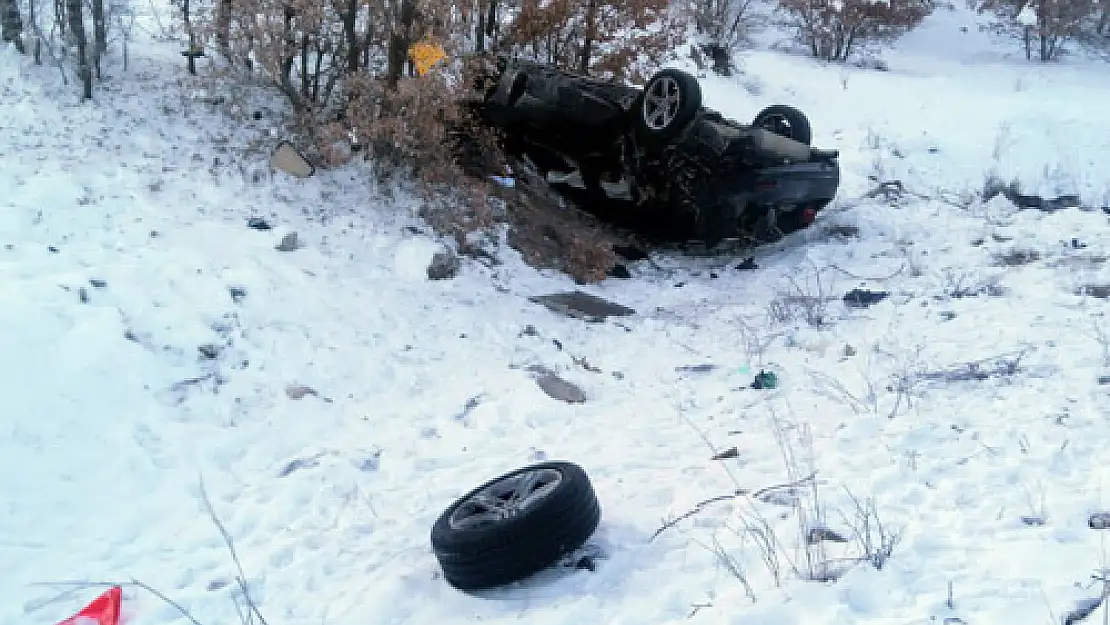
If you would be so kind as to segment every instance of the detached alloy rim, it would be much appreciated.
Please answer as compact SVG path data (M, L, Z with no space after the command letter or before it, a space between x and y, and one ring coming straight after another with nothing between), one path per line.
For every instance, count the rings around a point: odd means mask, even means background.
M681 89L677 81L672 76L660 76L655 81L644 94L643 111L645 124L652 130L662 130L670 126L679 113L682 98Z
M486 527L511 519L549 495L562 483L563 477L561 472L555 469L544 468L530 470L505 477L487 486L464 500L448 518L448 526L454 530L469 530Z

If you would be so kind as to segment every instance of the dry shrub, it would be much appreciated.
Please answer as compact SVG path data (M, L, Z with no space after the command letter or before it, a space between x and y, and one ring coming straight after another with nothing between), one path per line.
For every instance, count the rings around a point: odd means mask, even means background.
M355 147L350 130L344 125L338 122L330 122L317 128L312 146L322 167L333 168L343 166L352 159Z
M505 174L504 160L500 156L497 133L479 123L479 107L474 106L474 85L483 62L463 62L465 68L456 81L446 72L432 72L422 77L402 78L392 90L383 79L360 75L351 77L345 87L348 102L343 121L379 168L412 176L431 185L461 183L466 174L473 178L485 179L491 174Z
M1036 58L1043 63L1058 58L1069 41L1088 38L1089 34L1102 35L1108 22L1108 3L1102 2L1101 19L1095 19L1099 14L1099 0L969 0L968 5L979 13L991 13L995 19L984 28L1000 34L1009 35L1021 41L1027 59L1032 60L1036 48Z
M444 173L444 167L450 160L450 153L443 148L447 138L447 125L455 121L458 111L441 76L433 76L399 81L395 91L389 90L383 81L362 75L349 78L347 86L349 101L346 111L346 121L360 143L366 146L376 165L391 170L404 170L420 178L434 178Z
M477 256L489 256L488 252L480 248L474 241L481 241L484 237L472 237L476 234L490 234L494 226L502 221L503 213L496 209L491 199L488 186L478 183L447 188L443 188L439 194L430 186L422 186L423 205L418 214L438 235L453 238L457 250L464 255Z
M648 68L660 65L676 46L681 35L681 23L672 10L670 0L524 0L519 11L506 29L502 45L508 51L584 74L595 74L617 79L641 79Z
M478 107L471 105L472 90L483 70L480 58L466 64L460 79L454 84L441 75L400 80L396 91L389 91L383 81L362 80L346 87L351 96L345 122L366 148L366 154L383 173L405 172L413 177L424 202L422 215L438 234L454 237L460 252L484 255L470 243L472 233L485 232L504 220L510 225L509 244L522 253L525 261L533 267L558 269L585 283L602 281L616 262L612 239L599 222L580 211L564 209L546 183L519 179L515 188L503 188L491 182L491 175L504 175L510 170L496 132L480 124Z
M844 61L866 46L890 42L916 27L936 8L935 0L779 0L779 6L786 15L786 25L795 31L797 40L804 45L814 57L830 61Z
M607 243L602 237L595 235L572 234L566 244L566 271L578 281L586 283L593 283L603 281L616 262L617 258L612 245Z
M509 218L512 223L508 238L508 244L520 253L525 263L532 267L553 269L566 273L580 283L595 283L604 280L618 259L613 249L615 240L605 232L574 216L559 216L549 212L545 214L526 214L533 209L517 205L510 208Z
M472 232L485 230L507 217L523 252L536 266L555 267L587 282L602 279L616 258L595 224L564 216L571 212L546 202L522 209L521 189L498 189L489 176L507 173L497 134L481 125L468 99L477 76L490 65L467 51L489 49L547 60L569 68L616 77L636 76L638 68L658 64L673 47L679 31L668 0L519 0L474 0L456 4L437 0L353 0L317 4L307 0L194 0L200 41L214 48L230 79L276 86L293 103L299 143L317 167L340 166L356 156L368 160L378 175L413 182L424 201L423 215L438 233L454 237L465 254ZM405 55L415 41L431 40L444 47L448 59L425 76L416 76Z
M202 11L204 4L198 5L195 29L201 43L214 42L220 57L244 76L261 78L280 89L299 111L328 108L336 94L336 88L348 72L351 57L363 53L359 47L349 45L344 41L343 23L357 21L358 11L333 3L320 3L304 0L214 0L207 11Z
M508 244L521 253L523 259L529 266L553 269L566 273L582 284L602 281L616 263L615 245L633 243L603 224L594 216L586 212L565 207L560 196L540 181L521 176L516 187L509 189L498 189L497 194L504 200L509 225Z
M488 231L500 221L504 212L498 209L491 175L506 175L507 170L496 132L480 123L478 108L472 105L473 86L483 63L466 61L459 80L452 82L449 74L442 72L399 79L395 90L390 90L386 81L362 76L353 77L345 87L349 102L342 125L332 123L332 136L339 134L341 129L357 138L365 156L381 176L398 175L413 182L423 201L422 216L437 233L454 238L460 251L467 254L470 250L469 235L481 231Z
M695 30L707 48L727 52L739 46L747 40L753 17L752 7L756 0L691 0L688 7Z

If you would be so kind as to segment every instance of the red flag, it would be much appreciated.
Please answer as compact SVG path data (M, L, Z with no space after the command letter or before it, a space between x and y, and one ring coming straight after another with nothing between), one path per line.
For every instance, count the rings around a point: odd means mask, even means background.
M61 621L56 625L120 625L120 610L122 599L122 590L120 586L114 586L102 594L73 616Z

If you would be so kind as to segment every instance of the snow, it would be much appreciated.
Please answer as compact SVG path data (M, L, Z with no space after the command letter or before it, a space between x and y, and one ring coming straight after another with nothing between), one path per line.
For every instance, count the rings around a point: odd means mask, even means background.
M1016 20L1020 25L1028 27L1033 27L1037 25L1037 17L1036 12L1031 5L1027 5L1021 9L1021 10L1016 17Z
M0 623L53 624L80 609L107 583L135 579L165 594L206 625L237 622L235 564L203 505L200 482L233 539L253 597L271 625L332 623L802 623L1047 623L1099 594L1090 577L1106 564L1105 533L1087 528L1088 515L1107 508L1108 391L1110 326L1102 299L1076 294L1089 285L1110 285L1106 204L1110 197L1110 119L1094 113L1110 91L1106 69L1078 60L1047 66L1023 62L1016 45L980 34L966 11L941 12L884 56L889 72L831 66L763 49L744 56L742 76L702 80L707 104L743 120L770 103L795 103L812 117L816 144L841 149L844 183L839 199L813 228L756 253L757 270L737 271L738 258L657 257L632 267L634 278L583 288L639 310L634 317L594 325L559 316L526 300L529 296L576 287L565 277L528 268L506 247L496 267L467 260L455 280L428 281L424 269L441 245L414 216L418 201L351 166L299 180L266 171L267 120L228 122L225 110L198 99L208 87L183 79L174 51L152 41L133 43L131 71L118 71L94 103L76 104L74 87L8 49L0 52L0 328L0 494ZM469 596L440 580L427 533L444 506L480 481L543 458L572 460L587 468L602 503L603 520L589 547L600 554L596 571L555 569L513 587ZM853 565L835 582L809 582L799 514L851 538L861 517L853 497L900 537L882 568ZM1026 192L1080 193L1086 207L1049 213L973 199L988 175L1019 180ZM817 471L820 515L808 490L714 504L652 537L665 522L718 495L783 485ZM132 625L187 623L175 608L129 584L124 608ZM545 397L528 373L541 364L584 388L588 401L572 406ZM972 360L991 372L999 358L1019 368L984 380L935 380L928 373L961 374ZM840 296L855 287L889 291L889 298L867 309L848 308ZM909 193L894 202L865 197L875 180L900 180ZM778 373L779 388L757 391L746 387L761 367ZM826 546L826 559L859 555L851 543ZM294 252L273 249L291 230L305 243ZM250 216L265 217L275 230L248 230ZM222 139L257 151L217 152ZM734 446L734 459L709 460ZM313 389L297 400L289 387Z

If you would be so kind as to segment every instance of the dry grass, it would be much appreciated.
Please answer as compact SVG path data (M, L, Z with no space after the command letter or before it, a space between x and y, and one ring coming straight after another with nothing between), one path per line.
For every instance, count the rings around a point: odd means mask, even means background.
M537 268L558 270L568 274L581 283L591 283L603 280L617 261L613 246L626 242L594 217L569 205L541 180L532 181L525 177L518 177L516 187L496 191L506 204L506 217L509 223L508 244L521 253L525 263Z

